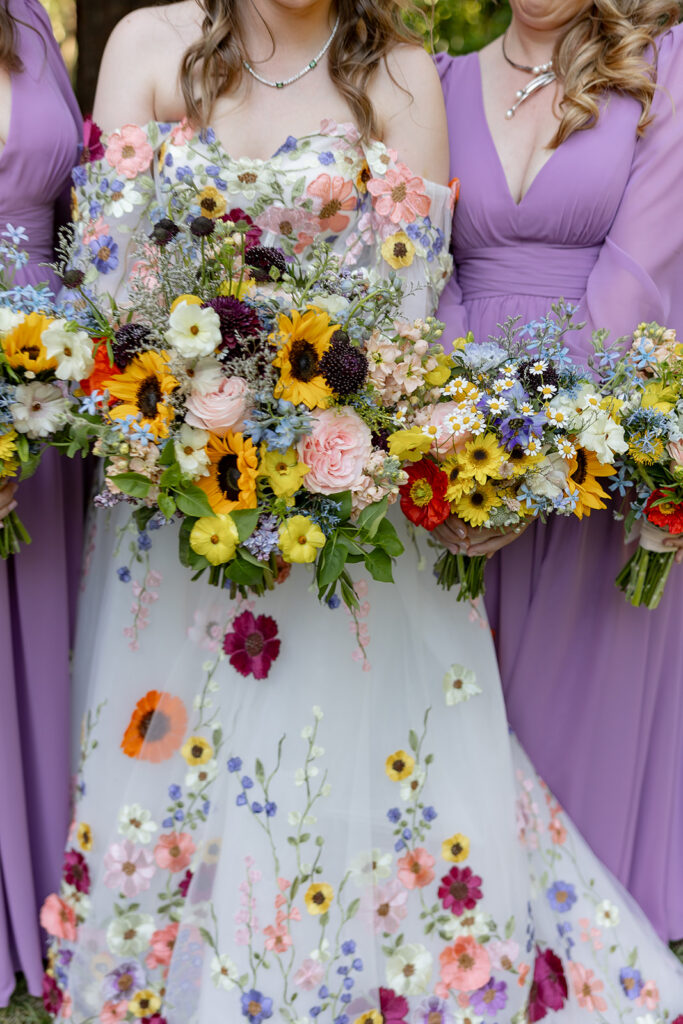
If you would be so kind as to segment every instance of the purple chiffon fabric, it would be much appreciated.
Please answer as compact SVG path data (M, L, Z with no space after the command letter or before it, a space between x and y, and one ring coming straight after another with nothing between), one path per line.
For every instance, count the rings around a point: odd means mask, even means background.
M81 468L49 452L35 477L19 485L19 512L33 540L17 557L0 564L0 771L3 781L0 791L0 1007L6 1005L14 987L16 970L24 972L31 992L40 995L43 951L38 919L41 900L58 885L69 810L69 651L80 554L82 514ZM56 211L63 196L77 153L80 115L46 14L38 0L10 0L9 11L18 21L18 45L25 70L12 76L12 106L9 136L0 157L0 231L9 223L27 229L30 263L16 275L17 284L59 283L40 263L52 260Z
M675 566L663 601L656 612L629 607L612 582L627 557L621 526L605 511L581 522L561 519L533 527L493 559L487 570L487 607L495 634L510 721L532 760L597 853L636 897L664 939L683 937L683 567ZM530 322L546 313L560 296L578 303L578 322L587 321L586 330L568 339L576 358L586 357L591 329L606 326L615 338L626 334L642 321L656 320L683 333L683 220L678 197L683 176L683 25L662 38L659 57L659 89L654 104L655 121L641 141L635 137L640 107L625 96L609 96L596 128L572 136L552 155L519 205L514 203L485 117L478 55L438 59L447 104L453 173L461 179L461 197L455 214L453 243L456 271L439 310L451 339L471 329L480 341L499 332L497 326L512 314Z

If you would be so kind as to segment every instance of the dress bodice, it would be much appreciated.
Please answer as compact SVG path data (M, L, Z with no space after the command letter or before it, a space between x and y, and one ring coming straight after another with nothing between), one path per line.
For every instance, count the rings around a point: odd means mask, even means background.
M36 283L47 278L49 273L39 263L52 260L55 204L68 185L70 174L76 159L80 117L59 50L52 34L49 19L39 0L10 0L9 9L17 21L18 51L24 66L22 71L11 75L12 108L7 142L0 155L0 226L10 223L24 228L28 236L26 246L31 261L18 276L18 282Z
M306 258L314 242L321 240L343 256L347 265L373 266L381 271L399 270L408 283L421 289L420 300L407 302L414 316L432 312L452 267L448 251L452 210L450 189L415 176L382 142L363 143L354 126L325 120L317 130L301 138L288 137L270 160L234 159L226 152L211 128L196 133L186 122L171 124L151 123L144 128L129 125L103 139L104 155L97 162L75 169L75 219L82 242L94 253L106 248L109 258L93 262L88 276L94 286L117 292L131 271L132 236L151 221L168 215L177 221L202 215L250 221L250 244L281 247L286 256Z

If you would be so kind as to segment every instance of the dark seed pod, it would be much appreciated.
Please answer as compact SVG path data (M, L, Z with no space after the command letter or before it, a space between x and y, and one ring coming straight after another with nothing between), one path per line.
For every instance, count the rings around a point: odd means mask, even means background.
M178 226L171 220L167 218L164 218L155 223L150 237L152 241L160 247L164 246L177 236L180 230Z
M64 286L69 289L76 289L82 286L85 278L85 274L81 269L73 268L66 271L61 278Z
M340 329L332 337L330 347L320 360L320 371L329 387L340 396L347 396L359 390L364 385L368 371L368 359L361 350L350 343L348 335Z
M113 351L114 363L122 372L145 347L150 334L149 329L140 324L131 323L123 325L116 330Z
M215 229L215 222L209 218L201 216L194 219L190 225L190 231L194 236L199 238L211 236Z

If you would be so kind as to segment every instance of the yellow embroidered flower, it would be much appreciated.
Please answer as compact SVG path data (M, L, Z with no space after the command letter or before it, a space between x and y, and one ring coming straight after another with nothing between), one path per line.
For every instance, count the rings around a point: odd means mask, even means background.
M161 998L151 989L137 991L128 1003L128 1011L138 1018L151 1017L157 1013L161 1007Z
M8 363L13 368L29 371L35 374L57 368L56 358L48 359L47 351L42 341L42 334L54 320L35 312L25 317L22 322L6 335L1 343Z
M457 833L442 842L442 855L443 859L449 862L459 863L463 861L468 857L470 850L470 842L467 836Z
M205 449L209 458L209 475L199 479L196 483L206 494L213 510L217 513L228 513L237 509L252 509L257 507L256 483L258 472L258 453L251 440L238 433L229 432L222 438L212 434Z
M501 500L495 488L489 484L477 484L471 491L462 494L460 498L453 504L453 512L466 522L475 527L483 526L488 520L491 510L501 505Z
M463 454L462 463L463 473L472 476L480 484L484 484L488 478L496 475L507 454L499 446L495 435L487 433L466 444Z
M239 538L237 528L230 514L219 514L221 515L199 518L193 527L190 536L190 545L193 551L205 557L211 565L221 565L230 561L234 557Z
M406 461L417 462L430 450L433 438L424 432L421 427L397 431L388 437L389 454L397 458L402 462Z
M199 204L202 215L210 219L216 219L220 217L225 213L227 206L226 200L220 191L213 186L208 186L199 193Z
M332 887L325 883L314 883L309 886L304 897L307 909L309 913L316 916L324 913L329 909L334 897L334 893Z
M284 522L279 528L279 544L284 560L289 563L305 564L314 562L318 550L324 547L326 540L324 533L308 516L296 515Z
M590 517L591 510L607 508L602 498L609 500L609 496L603 489L597 478L614 475L616 471L614 466L601 464L595 453L583 448L579 448L574 459L569 461L569 471L568 486L571 494L578 492L578 502L574 514L581 520L583 516Z
M288 504L293 504L293 497L301 487L303 478L309 471L309 467L299 462L296 449L290 449L284 453L269 450L263 445L261 451L260 476L266 477L275 495L280 498L285 498Z
M367 194L367 183L372 177L372 173L368 164L365 160L356 178L356 185L358 192L362 195Z
M307 408L326 407L332 392L320 371L320 360L330 346L331 338L340 325L330 323L327 313L309 309L304 315L292 310L290 318L283 313L278 317L278 332L271 336L271 341L278 346L278 352L272 364L280 370L280 378L275 387L275 397L285 399L295 404L305 404Z
M0 436L0 460L5 461L12 459L12 458L16 452L16 440L18 436L17 432L13 429L11 429L6 433Z
M195 766L207 764L212 758L214 753L213 748L209 742L203 738L198 736L191 736L185 742L179 751L189 766Z
M136 417L140 416L142 425L148 427L156 440L168 437L169 425L175 415L173 408L163 400L178 387L178 382L168 369L167 362L168 357L166 352L146 351L135 357L121 375L102 381L102 386L108 389L111 396L120 400L120 404L111 407L110 414L114 419L125 419L129 416Z
M391 780L396 781L400 781L409 777L412 773L415 766L415 762L412 756L403 750L398 750L392 754L386 759L385 766L386 773Z
M397 269L410 266L414 259L416 251L414 244L405 232L400 230L387 238L381 247L381 253L383 258L393 269Z
M450 503L458 500L465 494L474 489L475 485L475 481L473 477L463 472L463 468L460 454L456 453L441 464L441 468L446 474L449 480L449 484L445 496Z
M175 299L172 304L169 312L173 313L180 304L184 302L188 305L197 305L201 306L203 304L203 300L197 296L192 294L182 294Z
M77 840L80 847L84 852L89 852L93 847L93 838L90 825L86 823L80 823L77 829Z
M379 1010L374 1009L365 1012L355 1019L354 1024L383 1024L384 1020L384 1016Z

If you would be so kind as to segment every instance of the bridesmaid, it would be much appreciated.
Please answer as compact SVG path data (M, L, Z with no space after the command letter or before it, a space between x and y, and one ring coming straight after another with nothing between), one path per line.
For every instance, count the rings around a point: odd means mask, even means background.
M586 357L593 328L608 327L614 339L631 331L641 321L655 320L683 332L683 226L678 199L683 172L683 26L677 28L678 4L664 0L511 0L512 22L507 33L476 55L438 58L448 108L452 167L457 168L462 187L454 228L455 277L439 312L453 338L470 329L484 342L510 314L529 321L543 315L560 296L578 304L577 322L587 321L586 330L568 340L575 357ZM605 512L582 522L562 520L529 528L517 542L501 551L489 567L487 604L497 643L510 720L528 754L597 853L638 899L664 939L683 937L683 635L683 568L674 567L665 598L656 612L630 607L613 583L627 556L621 526ZM499 536L469 551L487 553L515 538Z
M78 479L81 466L60 464L56 456L44 460L36 476L14 488L0 489L0 516L5 516L16 498L33 541L19 556L0 565L0 790L0 1007L6 1006L12 994L16 970L24 972L31 994L40 995L43 970L38 908L59 879L69 803L69 688L70 602L75 599L81 527ZM40 264L51 260L57 206L64 193L76 159L81 117L47 16L39 0L0 0L0 232L8 223L26 228L30 261L17 275L16 284L37 284L46 280L55 291L60 282Z

